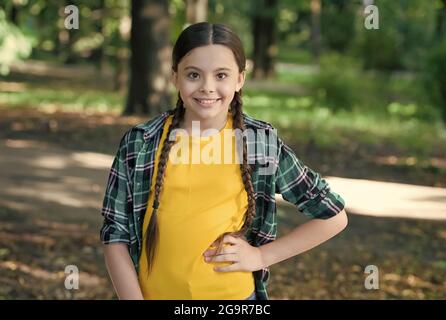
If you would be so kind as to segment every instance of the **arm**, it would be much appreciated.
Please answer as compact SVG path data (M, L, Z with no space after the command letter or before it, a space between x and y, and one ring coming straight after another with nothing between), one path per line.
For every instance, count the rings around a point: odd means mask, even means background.
M290 147L285 144L279 139L280 148L279 161L279 165L276 174L276 193L280 193L283 199L296 206L300 212L312 219L304 224L295 228L288 234L272 242L259 247L265 267L276 263L309 250L326 241L342 231L347 225L348 221L345 209L345 201L341 196L332 191L325 179L316 171L307 166L298 158Z
M296 228L286 235L260 247L251 246L246 240L227 235L223 238L223 242L232 244L233 246L221 249L215 257L211 258L215 253L217 249L209 249L204 252L205 262L224 262L229 261L234 263L224 267L215 267L214 270L219 272L240 271L254 271L262 269L302 253L328 240L343 230L347 225L347 216L345 210L328 219L314 219Z
M120 300L143 300L143 296L141 292L137 275L128 251L127 244L123 243L115 243L113 244L108 244L104 245L104 254L106 266L115 290Z
M105 263L115 290L119 299L143 299L139 285L137 274L129 252L130 236L129 216L133 210L132 203L128 201L131 188L129 182L127 163L127 144L129 136L129 130L121 140L118 150L111 167L108 180L106 187L102 209L102 214L104 217L104 222L100 232L100 237L103 244Z
M279 238L274 241L259 247L261 255L262 263L264 268L302 253L311 249L326 241L342 231L347 226L348 220L345 210L341 210L343 211L329 219L324 220L320 219L314 219L309 221L302 225L297 227L285 236Z
M245 240L228 235L223 238L223 242L233 244L231 248L223 248L213 257L217 249L207 249L204 254L206 262L214 262L233 261L232 265L221 267L215 267L214 270L223 272L234 271L256 271L304 252L326 241L343 230L347 225L347 216L344 208L346 203L341 196L331 190L325 179L317 172L308 167L296 157L293 151L280 141L279 165L275 173L276 193L281 194L284 200L296 206L300 212L304 214L312 220L296 228L287 235L259 247L252 246Z

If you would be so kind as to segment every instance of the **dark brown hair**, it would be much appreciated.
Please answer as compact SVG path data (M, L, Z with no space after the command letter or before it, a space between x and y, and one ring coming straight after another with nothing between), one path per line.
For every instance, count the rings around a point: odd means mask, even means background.
M232 50L240 72L245 70L246 59L242 43L237 35L227 27L221 24L212 24L204 22L191 25L182 31L174 46L172 56L172 70L178 72L178 65L182 58L190 51L195 48L212 44L224 45ZM148 269L148 273L152 269L158 240L158 234L157 211L169 154L172 146L175 142L175 139L169 139L173 130L179 127L184 117L185 109L180 94L178 98L174 112L172 122L168 129L167 136L163 144L158 166L154 195L154 200L153 209L146 235L146 246ZM226 232L219 236L217 240L217 249L216 253L219 252L223 244L222 240L225 235L230 234L236 237L243 237L245 233L254 220L256 209L255 194L251 178L251 168L247 161L247 153L246 136L243 134L243 160L240 165L243 183L248 196L248 205L242 229L236 232ZM238 129L244 132L245 128L242 110L242 91L236 92L230 106L231 113L233 118L233 129Z

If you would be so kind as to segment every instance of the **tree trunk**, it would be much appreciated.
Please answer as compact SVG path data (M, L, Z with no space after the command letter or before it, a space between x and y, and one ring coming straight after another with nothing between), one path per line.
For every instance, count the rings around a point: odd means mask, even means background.
M168 11L168 0L133 0L131 10L132 19L130 45L131 52L130 65L130 77L129 90L124 114L136 114L155 115L170 107L171 103L171 98L169 92L169 84L171 65L170 25Z
M273 76L274 72L274 59L277 54L277 50L275 30L275 26L277 2L276 0L261 0L263 2L255 4L259 6L255 10L252 23L254 43L253 54L253 61L254 65L253 74L254 79L264 78Z
M129 15L125 11L125 14L121 14L119 18L120 22L119 31L113 36L115 37L113 41L114 45L118 48L116 53L112 58L114 69L114 88L116 91L123 92L125 91L127 83L127 74L128 76L127 68L129 59L128 58L128 47L124 44L128 42L130 38L131 28L131 19Z
M105 24L104 22L107 16L107 9L105 5L105 0L100 0L97 8L93 12L91 17L94 21L94 27L97 33L105 35L105 27L104 29ZM101 74L104 74L106 65L106 58L104 52L104 48L105 48L107 40L105 36L103 43L97 48L93 49L90 55L89 60L93 62Z
M208 4L208 0L187 0L186 3L186 11L187 23L192 24L205 21L207 20Z
M65 29L65 28L63 23L66 17L64 10L64 6L59 9L59 16L62 21L59 27L59 41L62 48L61 48L60 52L62 53L63 59L64 64L74 64L78 61L75 53L73 49L76 38L78 34L78 30L74 29L69 30ZM71 5L71 0L65 0L65 6Z
M18 25L18 16L19 10L17 6L17 5L14 4L14 2L11 3L11 8L9 14L9 19L13 24Z
M311 11L312 15L311 24L311 45L313 56L314 58L318 59L321 51L321 42L320 37L321 39L320 32L321 34L320 25L321 2L321 0L311 0Z

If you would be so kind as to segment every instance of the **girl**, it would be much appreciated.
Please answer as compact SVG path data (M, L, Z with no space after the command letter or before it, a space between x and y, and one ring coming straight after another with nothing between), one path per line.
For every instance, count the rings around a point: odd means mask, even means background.
M124 299L269 299L266 289L270 266L308 250L327 240L342 231L347 225L344 200L330 189L328 184L319 174L303 164L283 141L275 135L275 130L269 123L255 119L242 112L242 89L245 79L245 56L241 40L224 25L203 22L189 26L181 33L174 46L172 58L172 80L180 95L175 108L165 112L146 123L135 126L124 134L110 172L102 209L104 223L101 232L106 265L118 297ZM285 200L293 204L303 213L313 219L277 240L275 196L279 192ZM220 149L230 153L232 161L221 163ZM198 161L194 161L193 148L201 150ZM242 136L226 135L227 130L242 132ZM214 161L203 160L208 150Z

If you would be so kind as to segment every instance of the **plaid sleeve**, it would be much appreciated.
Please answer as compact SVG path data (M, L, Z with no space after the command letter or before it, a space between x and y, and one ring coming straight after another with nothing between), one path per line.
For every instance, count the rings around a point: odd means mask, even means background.
M337 214L343 210L345 206L345 202L341 196L330 190L329 184L323 179L319 173L306 166L301 160L297 158L292 149L281 141L278 142L280 143L278 168L276 172L276 192L282 195L283 199L297 206L300 211L310 218L327 219Z
M103 225L100 231L100 240L105 244L119 242L130 243L128 214L131 214L131 199L129 200L131 196L129 185L128 175L126 163L126 154L128 134L125 134L121 140L120 145L111 167L103 201L102 212L101 212L104 219Z

